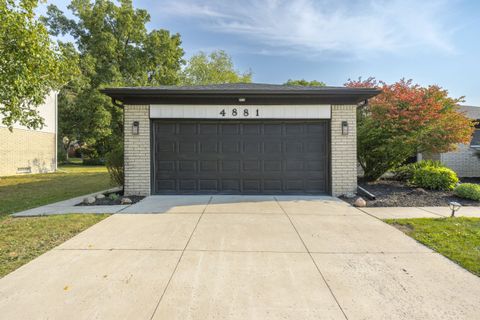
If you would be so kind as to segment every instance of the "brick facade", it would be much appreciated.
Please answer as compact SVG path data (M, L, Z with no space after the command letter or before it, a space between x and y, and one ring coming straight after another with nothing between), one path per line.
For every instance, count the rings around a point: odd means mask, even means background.
M422 154L418 154L418 161L423 160L433 160L440 161L444 165L456 172L459 177L480 177L480 160L475 153L475 149L471 148L470 145L462 144L457 144L457 150L450 152L444 153Z
M124 105L124 141L125 181L125 195L149 195L151 190L150 185L150 130L149 105ZM134 121L139 121L139 135L132 134L132 125Z
M149 105L126 105L124 109L125 125L125 134L124 138L125 148L125 193L128 195L149 195L151 191L150 181L151 177L150 146L150 130ZM331 169L332 195L336 196L345 195L353 195L356 191L357 186L356 121L356 105L332 105L331 110ZM132 125L133 121L139 121L140 127L139 135L132 135ZM349 130L348 135L342 135L342 121L348 121Z
M345 195L350 196L356 194L357 184L357 148L356 115L357 105L332 105L331 110L331 175L332 195L336 196ZM348 121L348 135L342 135L342 121Z
M24 173L43 173L56 171L56 138L54 133L14 128L12 133L6 128L0 127L0 176L6 176Z

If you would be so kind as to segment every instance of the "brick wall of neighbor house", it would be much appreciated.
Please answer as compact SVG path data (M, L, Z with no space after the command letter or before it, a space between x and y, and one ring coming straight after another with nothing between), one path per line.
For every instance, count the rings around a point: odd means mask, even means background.
M55 133L45 132L14 128L11 133L7 128L0 127L0 176L7 176L22 173L40 173L51 172L56 169L56 161L55 146L56 140Z
M332 105L331 110L331 148L332 194L335 196L346 195L350 196L355 194L357 186L357 148L356 125L356 105ZM348 135L342 135L342 121L348 121L349 130Z
M446 166L450 168L456 172L459 177L480 177L480 160L475 154L475 150L468 145L463 144L459 144L456 151L452 152L444 153L440 154L440 161Z
M149 113L149 105L124 105L124 145L125 175L125 195L150 195L150 124ZM132 125L134 121L139 121L139 135L132 135Z

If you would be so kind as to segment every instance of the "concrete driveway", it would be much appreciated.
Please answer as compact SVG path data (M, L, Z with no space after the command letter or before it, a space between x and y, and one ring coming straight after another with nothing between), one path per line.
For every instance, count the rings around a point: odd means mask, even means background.
M0 280L0 317L4 319L270 319L474 319L480 316L480 279L404 235L399 231L335 198L323 197L210 196L151 196L124 211L130 213L113 215Z

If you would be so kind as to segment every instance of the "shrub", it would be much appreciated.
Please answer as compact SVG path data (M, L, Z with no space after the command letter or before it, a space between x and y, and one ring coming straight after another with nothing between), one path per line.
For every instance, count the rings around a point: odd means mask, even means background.
M459 180L455 172L449 168L443 167L439 167L427 166L414 170L412 177L408 181L410 185L423 188L435 190L453 190L458 182Z
M67 154L64 149L59 148L57 152L57 161L59 164L63 164L67 162Z
M455 196L456 195L462 198L474 200L476 201L480 201L480 185L478 184L468 183L464 183L459 185L454 189Z
M123 186L124 184L124 158L123 145L119 144L106 154L106 160L105 162L113 184Z
M435 167L439 168L442 167L446 167L439 161L427 160L423 160L421 161L401 166L393 171L395 179L401 181L407 181L411 179L415 171L422 168L429 167Z

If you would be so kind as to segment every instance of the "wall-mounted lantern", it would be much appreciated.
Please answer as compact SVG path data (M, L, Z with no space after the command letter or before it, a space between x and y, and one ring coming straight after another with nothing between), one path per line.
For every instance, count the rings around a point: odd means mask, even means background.
M139 121L134 121L132 125L132 134L134 135L138 135L139 133Z
M348 135L349 128L348 126L348 122L346 121L342 121L341 125L342 129L342 135Z

